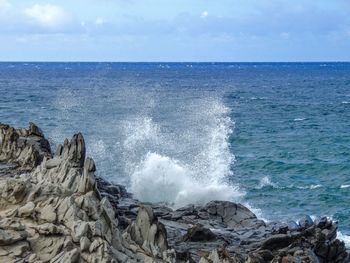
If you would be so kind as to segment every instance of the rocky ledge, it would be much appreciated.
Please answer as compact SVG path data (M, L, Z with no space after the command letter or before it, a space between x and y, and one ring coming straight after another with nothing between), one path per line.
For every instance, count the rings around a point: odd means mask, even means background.
M276 222L268 223L258 219L249 209L240 204L224 201L213 201L203 206L190 205L176 210L169 208L162 204L143 203L133 199L123 186L110 183L94 174L96 168L93 160L86 157L84 138L80 133L58 146L55 154L51 153L50 146L40 129L31 122L28 129L16 129L0 123L0 262L203 262L284 262L350 262L344 243L336 239L337 224L324 217L314 221L307 215L297 223L293 222L286 224Z

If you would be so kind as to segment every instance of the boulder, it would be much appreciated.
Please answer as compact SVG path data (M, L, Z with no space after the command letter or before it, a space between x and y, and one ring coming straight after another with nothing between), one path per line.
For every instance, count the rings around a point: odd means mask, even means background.
M314 223L310 216L306 215L302 217L299 221L299 226L302 228L306 228L311 227Z

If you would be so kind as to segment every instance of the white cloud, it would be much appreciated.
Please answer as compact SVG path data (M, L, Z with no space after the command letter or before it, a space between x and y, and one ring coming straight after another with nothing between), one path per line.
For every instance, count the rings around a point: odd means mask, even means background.
M49 4L42 5L38 4L36 4L31 7L24 10L24 14L31 19L36 22L46 27L59 27L69 22L70 22L71 18L69 14L62 8L59 6L57 6Z
M0 0L0 12L3 12L10 8L11 6L8 0Z
M209 15L208 11L203 11L200 16L201 18L205 18Z
M100 17L97 17L95 21L96 26L97 25L101 25L105 23L105 22L104 18Z

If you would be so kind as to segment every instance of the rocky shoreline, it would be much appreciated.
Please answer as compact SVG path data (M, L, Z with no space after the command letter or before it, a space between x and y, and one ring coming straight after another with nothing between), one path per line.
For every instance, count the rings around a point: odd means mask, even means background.
M32 122L27 129L16 129L5 124L0 124L0 262L205 262L284 262L350 262L344 243L336 238L337 224L324 217L314 220L306 216L297 223L293 222L286 224L259 220L249 209L240 204L224 201L212 201L202 206L191 205L175 210L160 204L142 203L132 197L123 186L114 184L95 176L96 167L94 161L86 156L85 142L81 133L77 134L57 147L56 153L52 153L49 143L40 129Z

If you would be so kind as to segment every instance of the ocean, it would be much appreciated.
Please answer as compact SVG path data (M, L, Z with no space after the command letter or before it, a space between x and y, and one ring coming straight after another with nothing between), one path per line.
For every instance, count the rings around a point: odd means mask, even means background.
M97 168L97 174L117 183L124 184L139 200L166 203L175 208L191 203L202 204L210 200L229 200L242 203L250 207L258 216L267 220L296 220L306 213L314 217L326 215L339 222L339 236L346 241L350 240L350 63L21 63L2 62L0 66L0 121L19 127L26 126L31 120L41 127L54 148L66 138L79 131L85 136L88 155L94 158Z

